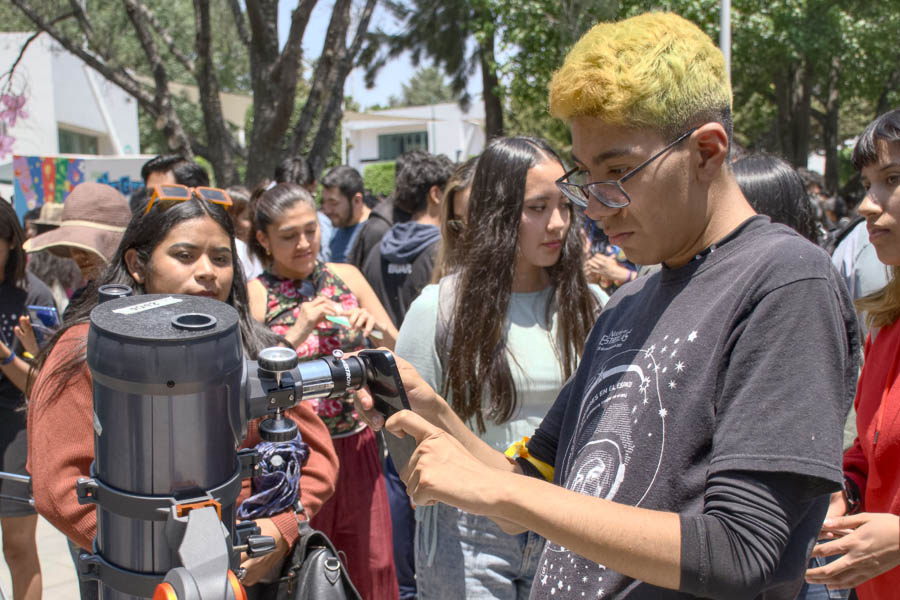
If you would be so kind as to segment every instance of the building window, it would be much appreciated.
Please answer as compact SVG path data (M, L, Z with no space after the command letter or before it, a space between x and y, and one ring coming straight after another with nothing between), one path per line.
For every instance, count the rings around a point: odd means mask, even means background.
M378 143L379 153L378 160L392 160L404 153L414 150L428 150L428 136L426 131L397 134L387 134L378 136Z
M60 128L58 129L59 147L59 153L64 154L73 154L98 155L98 137L74 132Z

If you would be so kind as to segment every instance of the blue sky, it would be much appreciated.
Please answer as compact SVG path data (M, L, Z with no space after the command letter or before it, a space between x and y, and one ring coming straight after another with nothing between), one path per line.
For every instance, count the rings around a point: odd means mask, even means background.
M404 54L383 67L375 80L375 87L366 90L363 70L355 69L347 79L345 86L345 95L352 96L364 108L377 104L386 105L390 95L400 96L403 84L407 82L415 72L408 55ZM320 53L335 0L320 0L314 9L303 40L304 58L308 61L316 60ZM297 0L282 0L279 4L279 38L283 45L289 29L291 12L297 4ZM380 27L387 31L395 31L399 25L381 6L377 5L370 24L370 30ZM469 90L473 95L480 94L481 89L480 74L476 73L469 86ZM359 10L362 3L358 0L354 2L354 9Z

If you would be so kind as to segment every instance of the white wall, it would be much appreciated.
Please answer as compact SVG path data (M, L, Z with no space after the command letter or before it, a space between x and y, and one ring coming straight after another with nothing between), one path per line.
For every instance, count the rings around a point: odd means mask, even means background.
M379 118L370 120L357 120L344 123L344 134L348 142L347 163L361 171L365 165L378 157L378 135L417 132L428 132L428 150L433 153L445 155L453 161L462 161L481 152L486 144L483 128L483 107L481 103L473 102L470 113L463 113L455 103L438 104L431 106L407 107L374 111L370 114ZM388 116L401 118L405 120L385 120Z
M24 108L29 118L19 121L9 133L16 139L12 151L19 155L51 155L59 153L57 129L61 126L67 130L98 137L98 153L113 154L115 150L94 93L88 81L83 62L60 47L44 33L30 44L16 70L13 91L19 93L24 89L28 98ZM137 102L127 94L92 71L100 97L106 108L123 153L131 155L140 153ZM30 33L0 34L0 72L8 71Z
M28 99L24 107L29 116L25 119L20 119L7 133L15 138L12 152L22 155L56 154L58 150L56 115L53 87L53 74L52 57L49 47L51 38L42 35L31 43L16 69L13 81L13 91L18 93L23 89L27 90ZM27 33L0 34L0 72L8 72L19 53L22 45L31 34ZM3 161L12 160L9 155Z
M109 131L102 115L100 106L88 79L88 72L104 105L123 154L140 154L137 102L122 90L92 70L85 70L83 61L61 49L56 49L53 54L53 75L57 123L64 128L83 133L93 134L99 137L98 153L103 154L116 154Z

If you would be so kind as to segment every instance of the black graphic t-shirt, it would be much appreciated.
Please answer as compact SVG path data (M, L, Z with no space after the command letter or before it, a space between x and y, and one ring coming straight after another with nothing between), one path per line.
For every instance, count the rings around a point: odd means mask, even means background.
M624 504L694 516L702 513L707 476L722 472L741 471L802 474L816 492L829 493L841 486L841 428L854 393L858 346L854 311L825 253L785 227L769 223L766 217L753 217L711 250L680 269L666 269L627 285L612 296L589 336L582 362L528 445L537 458L555 465L555 483L578 492ZM531 597L539 599L626 598L686 598L692 596L656 588L613 571L548 541L537 570Z
M0 283L0 339L17 353L21 355L23 349L14 333L14 328L18 323L19 316L27 313L25 307L29 305L50 306L55 306L52 294L48 287L30 272L26 272L28 291L24 290L9 282ZM0 407L9 408L15 408L22 404L24 397L21 391L8 379L0 374Z

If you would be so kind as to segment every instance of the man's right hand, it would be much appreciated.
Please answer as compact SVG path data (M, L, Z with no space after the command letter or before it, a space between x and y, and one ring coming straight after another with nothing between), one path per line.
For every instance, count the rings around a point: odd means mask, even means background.
M401 380L412 410L436 426L441 427L440 416L443 411L448 408L446 403L406 360L394 355L395 360ZM360 417L376 431L381 429L384 425L385 419L383 415L373 408L373 400L368 390L364 388L355 395L355 407Z

